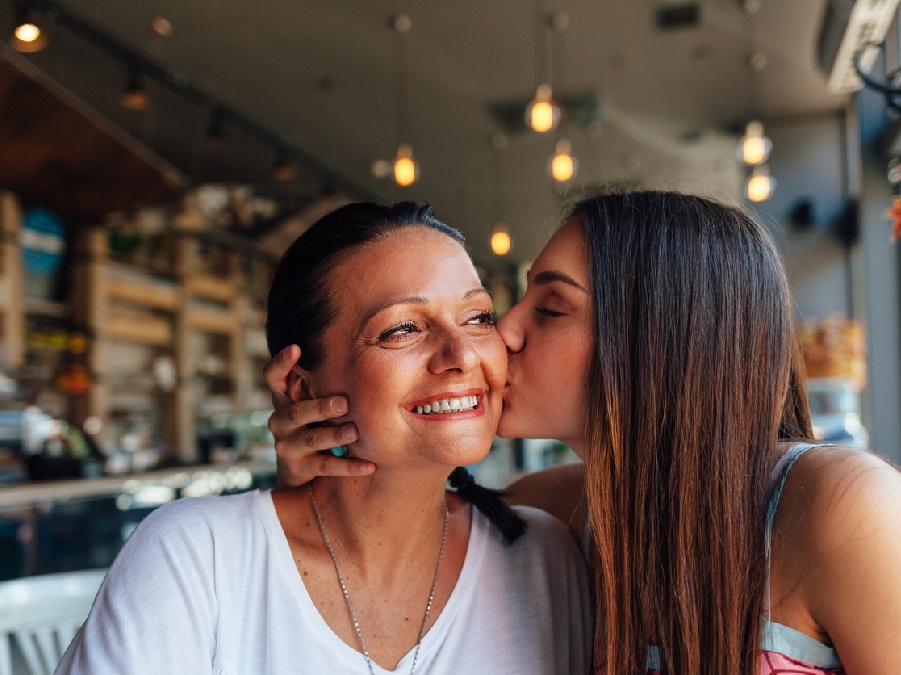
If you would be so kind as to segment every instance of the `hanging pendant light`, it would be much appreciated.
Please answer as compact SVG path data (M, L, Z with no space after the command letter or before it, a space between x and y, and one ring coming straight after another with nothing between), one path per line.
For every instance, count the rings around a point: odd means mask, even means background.
M494 254L500 256L506 255L512 249L512 241L507 224L502 221L498 221L494 226L490 240L491 249Z
M497 132L490 137L488 142L492 150L491 188L493 197L494 223L489 241L490 248L494 255L504 256L512 249L512 240L507 223L505 222L506 202L505 160L503 151L507 146L507 138L502 132Z
M555 150L549 162L549 171L554 180L559 183L563 183L572 179L576 174L578 167L578 161L572 154L572 146L570 141L566 139L561 139L556 142Z
M392 18L392 26L397 36L396 47L396 62L397 130L400 141L397 148L393 162L393 171L395 182L402 187L407 187L417 181L419 177L419 167L414 157L413 149L408 140L410 133L410 105L409 82L409 68L406 38L412 27L412 22L409 16L404 14L399 14Z
M419 178L419 167L413 155L413 150L410 144L406 143L401 143L397 149L393 165L394 177L397 184L403 187L411 185Z
M559 124L561 111L559 106L554 102L552 89L549 84L543 83L538 86L533 99L526 108L525 113L526 124L534 131L542 133L552 130Z
M272 169L272 174L274 179L279 182L289 182L294 180L296 176L296 171L294 166L284 152L277 152L274 159Z
M35 53L44 49L49 43L49 37L32 19L23 2L17 4L14 26L8 45L20 53Z
M776 185L775 179L770 174L768 168L764 163L754 167L746 185L746 195L748 199L754 202L760 202L769 199L772 195Z
M127 83L120 97L120 105L131 110L140 111L149 107L151 101L151 97L144 85L139 71L134 68L130 70Z
M770 139L764 135L764 129L763 125L760 121L754 120L747 124L745 135L740 139L737 154L738 159L748 166L755 166L764 162L768 159L770 153L772 148L772 143Z

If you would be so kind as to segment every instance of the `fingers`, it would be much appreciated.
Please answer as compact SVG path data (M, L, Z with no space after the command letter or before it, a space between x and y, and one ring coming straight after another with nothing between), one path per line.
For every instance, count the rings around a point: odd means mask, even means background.
M341 445L346 445L358 440L358 432L355 425L351 423L335 426L325 426L315 427L291 425L289 429L285 424L285 430L279 433L274 428L275 413L270 418L270 428L275 438L275 449L280 456L293 451L308 453L322 451Z
M332 396L324 398L290 402L275 409L269 419L268 428L276 439L281 440L304 432L313 433L312 439L306 449L321 450L355 441L358 436L356 428L352 423L334 426L317 426L306 428L346 414L348 407L347 397L342 396Z
M299 358L302 350L296 345L290 345L282 350L269 360L264 368L264 379L272 392L273 408L278 408L290 402L288 395L288 376Z
M284 454L280 453L278 457L277 477L279 485L289 487L303 485L318 476L330 476L343 477L366 476L377 470L374 464L365 460L350 458L339 458L326 454L290 453Z

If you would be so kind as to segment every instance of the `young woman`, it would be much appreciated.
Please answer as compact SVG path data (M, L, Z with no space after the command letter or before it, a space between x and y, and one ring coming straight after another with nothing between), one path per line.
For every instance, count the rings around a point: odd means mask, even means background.
M139 526L111 567L88 618L59 665L59 673L415 673L582 673L590 664L591 631L590 600L583 561L576 545L557 521L536 509L509 510L495 495L477 487L459 466L478 461L488 453L501 410L507 354L494 324L491 299L479 280L457 232L434 219L430 209L404 203L391 208L361 204L345 206L319 220L290 247L279 265L269 294L267 336L273 353L291 343L303 345L304 356L288 373L288 397L300 402L340 390L350 399L359 436L352 453L378 463L378 473L354 479L319 478L302 488L183 500L161 507ZM445 491L449 473L457 493ZM470 497L484 512L471 509Z
M531 268L527 294L498 325L510 356L499 435L561 439L585 459L585 468L537 474L512 487L513 498L547 509L578 526L583 512L596 550L597 671L611 673L889 673L897 670L901 633L901 474L878 457L858 449L813 445L802 385L794 361L793 309L784 271L766 231L744 212L700 198L663 192L628 192L585 199L577 204ZM324 462L312 452L325 444L309 424L329 416L327 404L312 401L304 406L279 405L271 421L286 479L299 484L317 472L381 471L373 465ZM285 361L297 357L293 348L267 367L267 378L276 394L284 390ZM577 508L576 496L584 496L585 510Z

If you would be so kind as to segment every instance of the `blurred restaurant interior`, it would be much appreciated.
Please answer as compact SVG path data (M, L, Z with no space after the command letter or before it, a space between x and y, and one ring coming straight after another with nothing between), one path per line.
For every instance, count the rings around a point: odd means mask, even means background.
M897 237L901 227L901 102L898 0L389 0L307 0L295 3L231 0L0 0L0 580L108 566L131 529L156 506L181 496L225 493L273 485L275 455L267 424L272 405L261 373L269 355L263 329L269 280L280 253L316 218L346 201L427 201L463 235L501 314L522 294L525 272L568 203L585 191L613 185L682 190L747 205L771 228L788 266L796 301L816 428L821 437L872 447L894 461L901 460L901 286ZM562 443L496 440L490 455L473 470L484 483L501 487L517 474L576 459Z

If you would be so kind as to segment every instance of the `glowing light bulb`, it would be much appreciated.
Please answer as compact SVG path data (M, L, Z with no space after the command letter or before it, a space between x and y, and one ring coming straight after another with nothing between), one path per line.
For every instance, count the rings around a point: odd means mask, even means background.
M41 31L35 24L29 23L25 23L16 27L14 34L20 40L24 42L31 43L37 40L41 36Z
M758 121L752 121L747 124L745 135L740 139L737 151L738 159L748 165L752 166L760 164L766 161L772 148L772 143L770 139L763 134L763 124Z
M512 240L507 226L504 222L499 222L494 227L490 240L491 249L494 254L500 256L505 255L512 249Z
M770 176L768 168L764 165L759 165L753 169L753 171L746 184L746 194L749 200L756 202L763 201L771 197L776 185L776 181Z
M418 165L414 160L412 147L408 144L404 143L398 146L393 166L395 180L397 184L403 187L411 185L418 179L419 175Z
M131 110L139 111L147 109L150 105L151 101L151 95L144 86L140 74L136 73L131 73L120 97L120 105Z
M565 139L560 139L556 144L554 153L551 158L549 166L549 171L554 180L561 183L571 180L576 173L578 166L578 161L571 155L572 147L570 142Z
M535 97L526 108L525 115L527 125L536 132L543 133L552 130L558 125L560 118L560 108L553 102L551 85L541 83L536 90Z
M43 50L49 43L49 39L44 31L38 26L25 18L21 18L14 28L12 38L9 43L11 47L17 51L24 53L33 53Z

